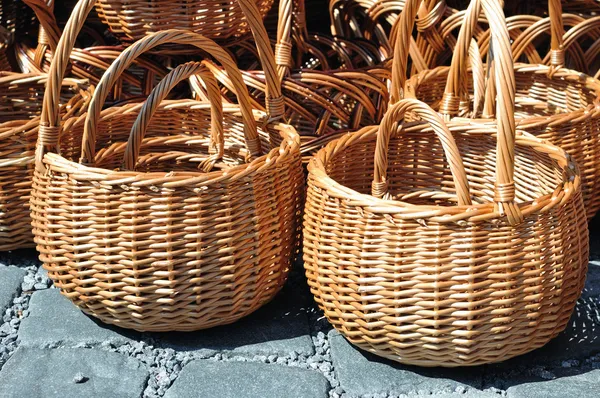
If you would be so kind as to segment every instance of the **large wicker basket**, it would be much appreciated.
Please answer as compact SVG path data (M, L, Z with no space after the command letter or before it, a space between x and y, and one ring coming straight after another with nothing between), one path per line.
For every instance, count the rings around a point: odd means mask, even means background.
M31 206L35 239L44 266L57 287L80 308L105 322L144 331L196 330L232 322L252 312L273 298L285 282L296 243L304 188L298 136L292 127L278 123L266 123L266 113L253 112L240 72L227 52L210 40L192 32L173 30L152 34L129 47L118 57L99 83L86 116L72 121L68 130L60 131L53 99L76 34L95 1L87 0L79 3L67 25L63 39L53 60L38 144ZM214 98L210 104L191 100L162 101L167 92L179 81L199 71L194 64L173 70L156 88L144 105L132 104L100 110L108 92L123 70L140 54L166 43L195 46L215 57L233 78L240 105L220 106L221 101ZM81 162L75 162L76 153L56 153L58 138L81 143ZM271 137L280 134L281 144L271 147ZM207 78L205 83L216 89L215 81Z
M600 99L600 82L580 72L563 68L564 60L564 52L560 4L560 0L550 0L550 17L553 21L551 55L552 65L515 64L514 71L516 78L516 102L515 113L517 128L546 140L564 149L571 154L580 167L582 176L582 189L588 218L592 218L600 207L600 110L598 106ZM478 21L472 12L469 18L471 22L464 24L451 67L442 67L420 73L409 80L407 84L416 97L426 102L450 117L460 114L472 117L493 115L491 101L486 101L482 110L475 107L467 94L461 94L464 90L466 78L466 52L472 36L466 31ZM470 7L473 12L477 12L476 7Z
M407 364L426 366L468 366L502 361L542 346L565 328L584 284L589 252L587 226L577 166L563 150L540 139L515 133L513 110L515 82L510 57L510 46L499 3L494 0L483 0L484 9L494 28L493 48L497 88L497 121L467 120L444 123L440 116L420 101L405 98L391 105L381 124L348 134L322 148L308 166L308 192L304 222L304 261L311 292L333 326L351 342L371 352ZM418 6L409 1L405 10Z
M112 33L125 42L135 41L150 33L170 29L182 29L195 32L216 40L224 41L238 38L250 32L250 25L238 1L203 0L97 0L96 9L101 20L108 25ZM250 0L258 9L263 19L272 5L274 0ZM166 52L190 52L179 47Z

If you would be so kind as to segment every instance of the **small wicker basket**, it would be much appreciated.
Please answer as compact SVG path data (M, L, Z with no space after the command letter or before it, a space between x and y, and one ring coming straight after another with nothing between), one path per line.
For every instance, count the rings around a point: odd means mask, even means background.
M304 221L304 261L311 292L333 326L353 344L379 355L407 364L426 366L469 366L502 361L542 346L565 328L584 285L589 251L587 225L577 166L562 149L529 135L516 134L514 121L515 87L509 39L499 3L494 0L483 0L484 12L492 25L494 64L497 87L497 121L455 119L447 124L430 108L416 99L399 99L391 106L379 126L367 127L330 143L309 163L308 192ZM402 16L406 27L418 8L418 1L408 1Z
M82 310L106 322L142 331L189 331L230 323L252 312L273 298L285 281L296 245L304 188L298 136L292 127L279 123L266 123L267 115L253 110L241 74L229 54L209 39L192 32L172 30L151 34L124 50L100 81L86 115L69 121L69 129L61 131L56 115L57 105L53 100L77 33L95 0L81 0L76 7L52 63L39 137L31 205L35 240L44 266L57 287ZM222 64L232 79L240 105L222 105L214 78L204 78L208 72L194 63L175 68L155 89L144 105L132 104L101 109L107 94L119 75L137 56L158 46L170 43L197 46ZM211 88L211 103L190 100L162 101L175 84L195 73L201 73L205 84ZM59 139L81 143L81 161L74 162L75 153L56 152ZM271 146L271 138L279 134L281 143Z

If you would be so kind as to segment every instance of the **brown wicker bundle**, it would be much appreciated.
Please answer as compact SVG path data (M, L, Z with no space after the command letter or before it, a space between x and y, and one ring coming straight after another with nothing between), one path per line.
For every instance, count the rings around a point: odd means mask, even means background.
M516 134L514 118L515 85L507 31L498 1L483 0L484 10L492 26L495 80L497 91L497 121L455 119L446 125L440 116L422 102L405 98L391 105L381 124L350 133L324 147L310 163L304 225L304 261L310 288L327 318L349 341L369 351L403 363L425 366L467 366L502 361L542 346L565 328L584 284L589 251L587 226L577 166L562 149L529 135ZM409 0L401 18L409 20L419 5Z
M514 64L517 92L515 113L517 128L546 140L564 149L574 157L581 170L584 201L589 218L593 217L600 207L600 109L598 105L600 98L600 82L579 72L563 68L564 60L564 48L562 44L562 24L560 20L560 1L550 0L550 15L553 20L552 28L551 66L524 64ZM468 97L463 83L467 80L465 76L465 51L471 39L471 31L477 20L477 7L471 7L472 13L461 31L463 39L459 41L451 67L440 67L430 71L423 72L411 78L408 84L414 95L450 117L465 113L475 118L481 113L486 117L492 116L493 91L488 92L487 104L481 109L471 103Z
M42 109L43 94L48 77L44 74L26 74L6 72L0 72L0 144L2 156L0 163L0 205L2 209L0 213L0 251L5 251L34 246L29 213L29 198L34 165L34 153L37 136L36 128ZM65 79L60 90L60 103L68 105L61 107L61 114L65 117L76 114L81 111L83 105L90 95L86 81Z
M39 139L31 207L35 238L41 259L55 285L80 308L105 322L144 331L195 330L232 322L248 314L273 298L285 281L297 238L303 183L298 136L290 126L278 123L264 123L267 115L257 111L253 114L248 94L239 71L228 53L209 39L189 31L172 30L151 34L123 51L103 77L96 90L85 118L76 118L68 128L61 131L54 100L74 39L95 0L81 0L74 10L52 63ZM162 101L166 94L178 81L196 73L205 73L195 63L174 69L155 89L144 105L130 104L100 110L108 92L123 70L140 54L167 43L196 46L214 57L232 77L240 104L220 107L221 101L213 96L211 104L195 101ZM58 141L82 142L80 163L68 159L69 153L57 154ZM213 93L218 93L214 79L203 79ZM279 134L281 143L271 147L271 137Z
M213 39L223 41L238 39L250 31L250 26L238 1L205 0L98 0L96 10L102 22L108 25L112 33L125 43L137 40L150 33L170 29L182 29L192 31ZM265 16L273 4L273 0L252 0L260 12L261 18ZM193 48L184 49L180 46L174 48L162 49L162 52L170 53L193 52Z

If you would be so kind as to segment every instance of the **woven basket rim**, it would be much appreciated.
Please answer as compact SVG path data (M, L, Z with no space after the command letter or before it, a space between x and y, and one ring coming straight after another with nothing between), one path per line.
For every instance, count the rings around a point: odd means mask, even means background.
M365 207L368 211L377 214L402 214L403 218L416 219L422 219L427 218L436 222L477 221L484 219L501 219L502 217L494 208L494 202L480 203L475 203L465 206L416 205L404 201L383 199L359 192L340 183L327 174L326 166L334 151L364 140L375 139L379 129L378 125L364 127L359 130L346 133L340 137L331 141L317 152L310 161L307 168L309 176L319 180L321 185L341 199L348 199L353 206ZM579 167L563 149L543 140L517 130L515 145L530 147L539 152L550 155L557 161L565 161L562 167L563 175L563 182L557 186L553 193L545 195L533 201L518 202L517 205L525 216L538 211L547 211L572 197L580 189L581 179ZM493 138L495 134L490 133L495 130L495 123L487 119L470 119L471 123L467 125L463 122L455 123L451 121L447 123L448 128L453 132L477 130L469 134L479 134ZM431 130L424 123L420 122L413 125L413 129ZM560 201L552 198L556 192L564 192L565 196ZM567 183L573 184L573 189L566 188ZM315 184L309 182L309 189Z

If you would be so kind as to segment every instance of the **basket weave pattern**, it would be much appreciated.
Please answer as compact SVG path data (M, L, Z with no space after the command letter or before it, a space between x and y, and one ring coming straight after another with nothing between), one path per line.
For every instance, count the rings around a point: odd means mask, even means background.
M110 27L111 31L117 36L128 41L135 41L141 39L147 34L170 29L182 29L201 34L213 39L226 40L242 36L250 31L250 27L247 22L243 11L237 2L225 2L218 0L135 0L131 1L115 0L99 0L96 4L96 9L101 20ZM273 0L253 0L264 18L273 4Z

